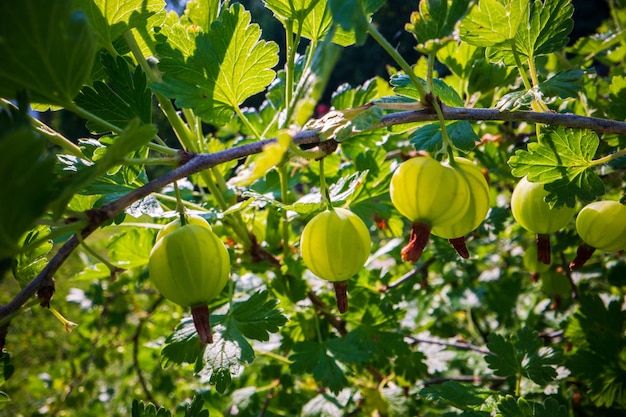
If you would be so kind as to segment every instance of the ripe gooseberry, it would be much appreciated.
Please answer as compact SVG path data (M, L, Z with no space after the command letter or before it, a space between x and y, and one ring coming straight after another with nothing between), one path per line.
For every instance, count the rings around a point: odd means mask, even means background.
M179 216L178 218L172 221L161 228L158 233L156 237L156 241L159 241L163 237L168 234L176 230L181 227L181 220ZM212 230L211 226L205 219L200 216L196 215L186 215L185 217L187 224L192 224L200 226Z
M187 224L182 226L178 223L170 228L166 234L156 241L150 255L148 267L150 277L155 286L165 298L183 307L190 307L195 326L202 344L211 343L212 339L209 320L209 310L207 304L221 292L225 286L228 279L230 268L230 259L227 249L219 238L210 229L198 224Z
M310 220L304 228L301 236L300 245L301 254L305 264L315 275L333 283L336 295L337 305L340 312L344 313L348 309L347 296L347 280L359 272L369 257L371 245L370 233L365 224L357 215L346 209L340 208L335 208L318 214Z
M420 156L406 161L400 164L392 176L390 186L390 195L392 202L398 211L413 223L409 244L402 249L402 260L415 262L419 259L427 243L432 227L445 227L453 225L463 218L470 204L470 192L467 182L457 170L449 166L445 165L428 156Z
M455 164L454 168L461 174L467 183L470 191L470 203L464 215L460 220L453 224L438 226L433 226L431 234L448 239L459 255L465 258L469 258L469 254L465 242L465 235L475 230L484 220L489 210L490 201L489 190L489 185L485 177L479 167L469 160L464 158L454 157Z
M549 234L556 232L569 223L572 219L576 211L575 208L564 206L557 208L551 208L545 199L549 192L544 189L544 184L528 181L527 177L523 177L516 186L511 197L511 208L513 216L518 223L525 229L533 233L537 234L538 260L546 264L550 264L550 247Z
M584 243L578 247L576 258L571 262L570 267L572 270L581 268L596 249L604 251L617 251L626 249L626 207L616 201L605 200L601 201L593 202L582 208L576 219L576 230Z

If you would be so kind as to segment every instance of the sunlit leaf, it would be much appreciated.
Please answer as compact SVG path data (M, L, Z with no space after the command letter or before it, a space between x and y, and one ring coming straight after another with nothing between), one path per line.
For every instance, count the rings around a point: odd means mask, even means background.
M213 22L209 32L190 34L178 23L166 31L168 38L161 37L162 43L156 46L160 57L159 69L163 72L162 83L153 84L152 88L176 100L177 106L194 109L195 113L207 121L220 125L227 123L235 110L249 97L262 91L274 78L275 74L272 68L278 63L278 48L275 43L259 40L261 33L258 25L250 23L250 13L237 3L221 12L219 18Z
M68 105L88 78L93 64L96 51L96 43L84 12L73 9L72 0L25 0L17 2L5 1L0 4L0 76L0 97L15 99L20 91L27 90L32 101L39 103L63 106Z

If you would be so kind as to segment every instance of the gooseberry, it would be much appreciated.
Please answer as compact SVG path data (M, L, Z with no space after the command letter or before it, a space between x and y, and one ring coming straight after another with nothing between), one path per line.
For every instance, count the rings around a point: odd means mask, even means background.
M181 227L181 220L179 216L176 220L172 221L161 228L158 233L156 237L156 241L158 241L163 237L168 234ZM193 224L207 228L207 229L212 230L211 225L205 219L200 216L196 215L185 215L185 219L188 224Z
M335 208L318 214L310 220L304 228L301 236L300 247L303 260L307 267L317 276L333 283L336 295L338 309L342 313L347 311L347 280L360 271L369 257L371 245L371 240L368 228L365 224L357 215L346 209L340 208Z
M150 277L155 286L165 298L183 307L191 307L192 314L196 328L202 344L211 343L212 339L210 328L208 303L222 291L228 279L230 268L230 259L227 249L220 239L208 228L203 225L189 224L182 226L178 223L173 226L155 243L150 255L148 267Z
M467 159L456 156L454 168L460 173L467 183L470 191L470 195L469 205L463 217L453 224L434 226L431 231L434 235L448 239L454 247L459 255L466 259L470 256L465 243L465 235L475 230L484 220L489 210L490 200L488 183L479 167Z
M513 216L517 222L525 229L533 233L537 234L538 260L546 264L550 264L550 247L549 234L556 232L569 223L572 219L576 210L572 207L562 206L557 208L549 206L545 199L549 192L544 189L544 184L540 183L530 182L526 177L522 177L516 186L511 197L511 208Z
M582 208L576 219L576 230L584 243L579 246L576 257L570 265L570 270L579 269L591 256L593 252L597 249L604 251L617 251L626 249L626 207L616 201L604 200L602 201L593 202Z
M428 241L428 238L433 227L445 227L453 225L462 219L470 204L470 192L467 182L458 170L443 164L428 156L420 156L406 161L399 165L392 176L390 187L391 201L399 212L413 223L412 228L410 242L402 251L402 258L407 261L418 261Z

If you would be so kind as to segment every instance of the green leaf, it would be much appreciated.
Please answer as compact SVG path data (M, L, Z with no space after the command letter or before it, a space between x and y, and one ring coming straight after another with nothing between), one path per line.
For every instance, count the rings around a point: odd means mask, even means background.
M96 44L86 17L82 11L73 10L71 0L48 1L44 0L26 0L18 2L3 2L0 6L0 55L2 59L0 66L0 96L10 99L15 99L19 91L28 90L31 100L38 103L64 106L71 102L90 74L96 50Z
M28 251L19 253L13 260L12 270L14 276L22 288L26 285L39 274L47 264L48 260L46 256L52 249L54 243L50 240L46 240ZM46 226L37 226L22 238L19 246L24 247L45 236L49 235L50 229Z
M219 393L224 393L232 381L232 377L239 374L242 366L253 362L255 357L253 348L238 329L233 319L229 316L220 324L213 327L213 343L206 347L202 360L203 367L199 370L198 374L202 377L209 377L209 381L216 389Z
M115 59L108 53L102 52L100 57L109 82L95 81L91 87L84 87L76 98L76 104L95 115L112 124L121 127L125 126L135 117L147 124L151 124L152 114L152 94L147 88L146 76L138 65L133 73L129 70L129 66L126 60L119 56ZM88 122L88 126L94 133L104 133L110 131L93 122Z
M53 174L54 158L46 151L46 142L38 133L26 126L11 130L6 134L0 136L0 178L11 179L0 182L0 193L4 202L0 206L0 259L10 258L18 251L20 239L33 225L36 219L42 215L50 204L57 196L55 175Z
M121 37L125 32L133 28L145 28L149 18L150 18L165 9L165 1L161 0L76 0L77 6L84 10L101 46L109 50L112 54L115 52L114 41Z
M499 414L496 415L499 417L535 417L531 406L525 399L520 397L517 401L513 396L508 395L498 402L497 407Z
M457 107L463 107L464 103L462 99L454 89L443 81L439 79L434 79L434 94L441 99L442 102L447 105ZM393 87L393 91L397 94L417 99L420 98L419 94L409 77L405 74L397 74L392 76L390 82ZM426 81L422 79L419 80L425 88L426 86Z
M203 410L204 400L201 395L195 395L192 401L186 408L184 417L209 417L209 410Z
M303 22L314 8L320 3L324 4L326 0L263 0L267 8L271 10L277 18L284 21L288 20Z
M470 4L470 0L453 0L450 2L447 0L424 0L419 3L419 11L411 13L410 23L406 25L406 30L412 33L418 42L418 50L427 53L433 53L445 46L443 39L446 38L452 39L452 35L458 22L467 12Z
M432 385L421 390L419 395L426 398L430 401L442 401L449 405L465 411L469 411L478 410L485 402L489 397L494 395L494 392L469 384L465 384L454 381L447 381L442 384Z
M585 71L578 69L571 69L558 73L545 81L541 82L538 87L544 97L573 98L578 98L578 93L582 91L584 87L584 79Z
M328 2L333 19L343 29L347 31L354 31L357 45L363 44L366 38L369 23L370 15L377 11L385 2L385 0L328 0Z
M296 343L293 347L293 354L288 358L294 362L290 366L293 373L299 374L306 373L311 373L318 382L329 389L332 393L338 393L340 390L348 385L348 381L337 361L329 352L329 349L326 343L314 341Z
M162 407L157 410L154 404L150 403L146 404L142 401L134 399L132 403L131 410L131 417L171 417L171 412Z
M561 405L556 399L552 398L547 398L543 405L538 403L530 403L533 407L533 417L567 417L568 413L567 407L565 405Z
M153 247L155 235L154 230L143 228L133 228L111 237L107 246L109 257L116 262L116 266L123 268L129 268L146 265L148 262L152 247Z
M506 339L500 335L493 333L489 335L487 346L491 352L485 358L489 368L494 370L495 375L506 377L516 377L524 376L540 385L544 385L555 379L556 373L554 366L560 364L560 351L554 348L543 347L543 343L536 333L528 328L522 328L513 335Z
M460 36L463 41L476 46L489 47L505 43L515 38L519 28L528 18L528 6L529 0L480 0L477 5L472 8L470 12L462 22L460 26Z
M544 55L560 50L568 44L569 40L568 36L574 26L574 22L572 18L574 8L570 0L535 0L532 4L529 16L528 24L521 24L516 39L516 45L520 53L528 57Z
M281 310L276 308L279 301L274 298L268 299L269 295L268 291L256 292L247 300L240 303L236 303L231 316L232 324L234 324L243 335L249 338L261 341L265 341L269 340L269 333L275 333L287 322L287 318L282 314Z
M272 69L278 62L278 46L273 42L259 41L261 32L257 24L250 24L250 13L236 2L228 9L222 10L219 19L213 22L208 33L189 34L179 23L163 31L168 35L167 40L161 35L161 43L157 45L160 60L159 68L163 73L162 82L152 85L153 89L175 99L178 106L193 109L196 114L205 120L222 126L227 123L235 110L249 97L262 91L274 78L275 74Z
M0 386L3 386L6 382L13 374L14 370L14 366L10 362L10 354L6 352L2 351L0 354Z
M187 19L191 25L200 28L203 32L208 32L212 23L218 18L220 7L220 0L191 0L186 3L185 10L183 17Z
M626 120L626 101L622 99L626 94L626 76L616 75L611 78L609 89L609 107L608 109L613 116L618 120Z
M263 291L254 294L246 301L235 303L233 308L225 315L211 316L211 321L214 325L213 330L213 343L207 346L201 359L196 365L199 375L209 377L209 382L215 385L218 392L223 393L230 384L234 375L238 375L242 366L253 362L255 357L254 351L246 337L263 341L269 340L269 332L277 332L288 320L276 306L278 302L275 298L268 300L268 291Z
M551 193L546 200L556 206L566 204L572 208L576 197L584 201L589 201L604 193L604 188L601 181L593 171L590 163L596 152L599 144L599 139L594 132L587 130L576 130L563 127L544 129L538 143L534 142L528 144L528 150L519 150L507 161L512 168L511 174L520 177L527 175L530 182L555 183L546 187Z
M441 130L441 125L438 123L433 123L422 127L409 135L409 141L415 146L416 150L424 150L430 153L437 153L442 150L443 138ZM468 121L456 121L446 125L446 130L454 145L463 152L468 152L474 149L479 139Z
M204 348L200 345L196 330L191 316L187 316L180 321L173 334L167 337L165 341L165 345L161 352L161 361L163 368L173 364L192 364L197 362Z
M153 125L142 125L138 119L133 119L118 136L110 137L100 138L100 145L108 142L108 146L99 146L98 152L94 153L94 159L97 159L96 163L80 170L72 177L66 181L66 187L56 204L54 209L56 213L62 212L74 194L80 191L85 192L84 187L93 187L94 183L113 169L119 166L129 154L139 150L151 140L156 134L156 127ZM107 185L115 184L115 189L120 186L111 179L107 179ZM126 184L121 188L124 190L129 190ZM96 192L93 194L107 194L104 192ZM107 198L115 197L112 195L108 195Z

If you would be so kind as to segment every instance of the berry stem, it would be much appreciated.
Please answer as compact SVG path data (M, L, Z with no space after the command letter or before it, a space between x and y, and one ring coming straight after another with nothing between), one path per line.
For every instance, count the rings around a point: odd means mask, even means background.
M210 322L210 314L209 309L207 305L201 305L199 306L192 307L191 311L194 324L200 340L201 345L211 344L213 341Z
M551 264L551 258L550 239L549 235L538 234L536 239L537 245L537 260L542 263L549 265Z
M414 223L412 227L409 243L401 250L402 260L410 262L414 262L418 261L429 239L431 228L427 224L421 223Z
M583 243L578 247L576 256L569 266L570 270L577 270L583 267L583 266L595 251L595 248Z
M348 282L346 281L340 281L336 282L333 282L337 307L341 314L347 312L348 308L348 300L347 296Z
M453 246L458 255L459 255L465 259L468 259L470 255L468 249L466 245L465 237L458 237L460 238L455 238L449 239L450 244Z

